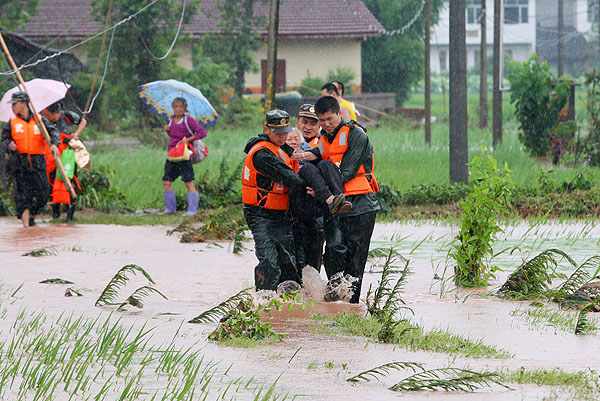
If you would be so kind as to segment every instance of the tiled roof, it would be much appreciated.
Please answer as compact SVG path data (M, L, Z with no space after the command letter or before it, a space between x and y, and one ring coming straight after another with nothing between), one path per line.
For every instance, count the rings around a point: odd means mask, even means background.
M360 0L283 0L280 9L279 37L309 38L326 37L355 37L359 38L378 35L383 28ZM31 39L44 39L60 37L67 39L83 39L103 29L103 24L94 20L92 13L91 0L41 0L41 5L37 15L33 16L25 29L18 32ZM191 21L184 27L184 32L195 36L218 31L214 16L219 14L215 4L220 0L202 0L201 11L192 17ZM260 1L254 6L254 16L268 16L268 1ZM262 28L261 33L266 35L266 28Z

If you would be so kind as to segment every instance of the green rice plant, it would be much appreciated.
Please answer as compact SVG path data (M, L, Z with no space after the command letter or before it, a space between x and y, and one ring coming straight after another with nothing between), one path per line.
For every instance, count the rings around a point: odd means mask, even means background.
M41 257L44 256L56 256L58 253L57 249L53 246L49 246L45 247L39 248L23 254L21 256Z
M591 303L582 308L578 314L574 333L577 335L581 335L590 334L598 330L598 327L592 322L588 320L588 311L592 310L595 304Z
M113 277L104 289L99 297L95 302L95 306L112 305L116 304L114 301L118 294L119 289L125 286L129 280L128 273L132 273L135 275L140 272L151 284L155 284L154 280L151 277L142 267L134 264L129 264L122 267Z
M366 299L367 310L369 314L382 323L382 327L377 336L380 341L387 342L391 342L396 333L395 328L400 323L396 320L399 312L404 309L412 311L409 307L401 306L405 304L400 295L402 289L410 272L409 265L409 260L403 257L392 247L387 249L383 266L382 275L377 287L373 291L370 285ZM402 270L394 264L399 261L405 264ZM397 276L398 276L394 284L392 279Z
M580 290L581 287L597 277L600 272L600 256L593 256L583 262L559 288L554 291L553 298L554 302L562 302L569 298L574 296L576 292ZM593 269L593 274L589 272Z
M500 374L496 372L478 372L470 370L457 368L443 368L423 371L412 375L393 385L389 390L396 391L422 391L426 390L435 391L453 391L470 392L485 387L490 387L494 384L511 389L500 381Z
M242 290L236 294L212 308L191 319L188 323L202 323L215 322L228 313L238 305L241 303L246 302L252 299L252 295L249 291L253 288L251 287Z
M370 381L371 377L379 380L379 377L388 376L392 370L412 370L415 374L418 370L425 371L422 363L414 362L410 362L396 361L394 362L390 362L376 367L362 372L346 380L349 382Z
M236 230L233 239L233 253L236 254L243 252L246 249L243 243L243 241L249 240L245 233L248 228L246 225L241 225L236 228Z
M73 282L59 278L51 278L53 279L48 279L41 281L40 282L40 283L45 284L74 284Z
M122 303L120 305L117 310L122 311L126 310L126 305L131 305L137 308L143 308L142 298L146 297L152 293L159 295L166 300L168 299L167 297L154 287L144 286L137 289Z
M560 260L557 257L564 259L572 266L576 268L578 267L576 263L571 257L561 250L552 248L544 251L532 258L523 262L514 272L510 274L506 281L497 292L504 297L527 299L540 298L547 291L553 279L564 276L556 271Z

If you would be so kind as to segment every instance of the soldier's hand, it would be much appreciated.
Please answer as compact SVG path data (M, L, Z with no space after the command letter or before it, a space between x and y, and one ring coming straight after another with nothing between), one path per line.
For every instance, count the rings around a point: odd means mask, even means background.
M300 150L294 150L293 154L291 156L292 159L295 160L302 160L303 158L303 154L304 152Z
M52 144L50 148L50 149L52 153L55 157L60 157L59 151L57 146L54 144Z
M16 143L13 141L11 141L8 145L8 149L12 151L16 151L17 149Z
M311 187L307 186L306 188L307 190L307 194L313 197L317 196L316 195L314 189Z

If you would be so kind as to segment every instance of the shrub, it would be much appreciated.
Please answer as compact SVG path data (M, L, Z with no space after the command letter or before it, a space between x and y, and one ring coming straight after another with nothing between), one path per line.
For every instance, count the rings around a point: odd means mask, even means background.
M111 185L110 178L114 176L115 172L111 167L102 165L95 169L80 169L78 176L79 181L82 187L82 190L78 197L78 205L84 208L94 208L104 212L114 212L125 208L125 197L118 189Z
M319 96L321 92L321 88L325 83L324 79L317 77L312 77L308 77L303 79L300 86L297 90L304 96Z
M493 277L494 267L488 272L483 262L483 258L493 256L492 242L501 230L498 225L497 220L501 213L507 212L514 185L510 177L510 171L505 163L503 172L498 169L496 160L487 153L487 148L481 148L487 154L483 157L476 157L469 163L469 167L473 186L465 201L461 201L462 214L460 231L456 239L458 243L454 245L449 256L456 261L455 274L455 280L459 285L468 286L478 286L487 285L487 278Z
M559 117L558 113L565 106L569 92L569 84L567 79L562 77L554 87L547 62L538 63L535 53L529 60L521 63L512 62L508 77L511 85L511 101L515 106L515 113L520 125L519 140L535 156L543 156L547 154L551 146L550 133L557 125Z

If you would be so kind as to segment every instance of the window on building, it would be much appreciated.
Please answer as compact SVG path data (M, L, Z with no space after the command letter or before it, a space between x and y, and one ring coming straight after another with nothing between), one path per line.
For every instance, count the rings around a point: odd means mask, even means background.
M599 8L598 0L588 0L587 3L587 20L589 23L598 22Z
M447 51L445 50L440 50L439 52L440 72L444 72L447 71Z
M504 0L504 23L509 24L528 23L528 4L529 0Z
M480 24L481 8L481 0L466 0L466 13L467 24Z

